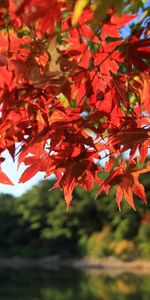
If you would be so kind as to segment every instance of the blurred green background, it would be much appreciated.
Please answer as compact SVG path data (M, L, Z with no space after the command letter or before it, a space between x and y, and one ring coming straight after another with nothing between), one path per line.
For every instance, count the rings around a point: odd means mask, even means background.
M83 257L87 256L99 258L110 256L115 256L124 260L140 258L149 259L150 255L150 204L149 200L150 196L149 173L141 175L140 181L144 184L149 204L145 205L141 199L135 198L136 211L133 211L123 200L121 213L118 210L115 199L115 188L112 188L111 192L108 196L101 194L95 201L96 187L88 193L81 188L77 188L74 193L74 198L72 202L71 208L67 213L63 195L59 190L48 191L53 185L52 181L44 180L20 197L14 198L13 196L5 194L0 194L0 256L10 257L17 256L35 258L58 254L62 259L71 256Z

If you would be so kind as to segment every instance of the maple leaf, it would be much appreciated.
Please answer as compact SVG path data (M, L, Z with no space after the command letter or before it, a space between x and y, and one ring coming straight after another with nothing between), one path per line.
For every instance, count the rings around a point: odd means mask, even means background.
M103 190L107 193L108 193L111 186L116 185L117 185L116 199L119 209L121 209L121 201L123 197L124 195L124 197L130 206L134 209L135 209L134 201L133 198L133 194L137 195L140 198L146 203L147 203L146 197L143 185L138 181L138 179L139 175L146 172L150 172L150 166L149 164L144 168L140 170L137 169L137 165L135 160L134 160L129 163L128 167L125 162L121 162L120 166L115 168L114 169L107 178L102 185L99 192L98 193L102 190Z
M34 164L28 167L21 176L19 180L19 183L24 183L26 182L36 175L41 169L40 170L41 166L42 165L35 163L37 164Z
M65 39L70 46L70 48L66 50L66 52L67 56L71 57L74 59L75 63L79 63L80 67L82 67L86 69L88 69L90 62L91 57L92 57L91 53L86 44L84 39L81 39L77 30L74 30L74 32L71 32L71 36L69 38Z
M27 166L28 166L22 174L19 180L20 183L24 183L30 179L39 172L45 172L46 169L48 165L48 154L43 149L42 153L39 154L41 155L33 155L26 157L22 160L20 161L22 162Z
M138 16L135 15L133 16L126 14L121 15L123 16L119 16L116 14L112 14L109 21L103 24L102 29L101 36L104 41L107 36L112 37L120 37L120 34L119 29L121 28Z
M119 130L115 130L115 135L109 138L109 142L111 146L113 146L114 149L123 152L129 149L131 149L130 152L130 159L132 159L137 150L138 149L139 149L141 156L143 164L144 163L146 156L148 152L148 148L150 144L150 133L149 129L143 128L119 128Z
M117 76L112 79L111 84L111 90L113 94L114 99L116 99L116 102L120 103L118 104L123 104L127 109L129 106L129 101L127 89L126 84L126 76L124 75L119 75L121 76Z
M109 75L110 75L110 71L111 72L115 74L116 74L119 68L118 63L116 62L120 62L119 56L119 54L117 58L116 55L116 51L118 51L118 47L122 44L122 41L118 41L114 42L111 42L103 46L104 47L100 49L99 52L96 53L94 63L96 67L98 65L100 69L102 74ZM121 60L122 62L122 59Z
M78 160L70 164L59 181L59 186L63 189L67 207L68 209L72 200L72 194L75 187L79 184L83 187L88 190L92 188L95 181L96 181L97 176L98 172L102 169L99 166L99 168L88 158L81 161L82 153L81 156L78 156Z
M145 111L149 111L147 112L150 113L150 103L149 99L150 91L150 75L149 71L147 71L140 73L139 76L135 76L133 77L133 81L131 82L133 89L134 87L135 92L139 94L140 95L140 99L141 103L144 107Z
M125 46L124 45L126 60L126 62L128 66L129 70L131 70L133 66L133 65L138 69L141 71L145 71L148 70L148 66L146 62L146 59L149 59L150 55L150 39L148 38L143 39L139 39L143 31L142 32L140 31L135 35L127 40L127 42Z
M42 2L39 0L24 0L20 5L16 11L16 15L21 17L24 21L26 24L30 24L32 22L38 21L37 24L37 28L39 32L43 35L47 32L49 33L53 33L54 31L54 26L56 21L59 21L61 15L60 12L60 7L57 0L51 0L51 3L49 3L49 0L46 0Z

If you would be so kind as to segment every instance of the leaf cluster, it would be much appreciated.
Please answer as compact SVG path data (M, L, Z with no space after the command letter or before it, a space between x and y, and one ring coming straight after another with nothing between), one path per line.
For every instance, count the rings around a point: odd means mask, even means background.
M25 170L19 179L20 184L26 182L39 172L43 172L45 178L54 174L57 180L54 187L63 190L67 208L69 209L75 187L79 185L87 191L91 190L96 182L99 186L98 194L102 192L109 193L111 186L117 186L116 199L119 209L124 196L134 210L133 193L147 203L144 188L139 181L139 175L150 171L150 164L146 160L150 143L150 124L149 120L150 106L149 98L150 92L150 77L149 73L150 51L149 26L149 10L144 1L116 1L112 0L106 1L99 0L91 1L86 0L82 1L46 0L26 0L20 1L10 0L0 3L0 138L0 164L4 162L3 152L7 150L19 167L24 164ZM0 182L4 184L13 184L13 179L11 180L3 173L3 164L0 171ZM108 175L105 180L101 180L99 176L104 170ZM143 14L138 23L137 18L141 10ZM129 33L126 37L123 31L129 28ZM139 169L139 161L143 163ZM116 168L116 159L119 163Z

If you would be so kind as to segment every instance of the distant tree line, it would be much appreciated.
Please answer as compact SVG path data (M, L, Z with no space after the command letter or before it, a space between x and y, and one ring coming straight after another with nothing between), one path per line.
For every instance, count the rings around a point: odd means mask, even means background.
M124 202L121 213L118 208L114 200L116 189L112 189L111 193L107 197L104 193L95 200L94 199L95 192L97 187L90 191L86 192L81 187L77 187L74 192L74 200L69 211L66 211L66 207L63 195L60 190L47 191L53 186L54 181L44 180L23 195L17 198L6 194L0 194L0 256L7 256L39 257L57 254L62 257L75 256L89 256L100 257L114 255L124 259L133 258L139 256L146 258L150 258L150 208L148 203L147 207L140 199L136 199L136 211L134 211ZM149 178L149 173L143 174L140 178L146 188L147 199L150 195Z

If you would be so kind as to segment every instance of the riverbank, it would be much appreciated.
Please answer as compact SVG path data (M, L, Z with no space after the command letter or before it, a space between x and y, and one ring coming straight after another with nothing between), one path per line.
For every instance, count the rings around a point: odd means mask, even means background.
M120 273L131 273L150 274L150 261L141 260L123 261L114 257L110 257L101 259L89 258L88 257L80 259L74 258L62 259L58 256L52 256L38 259L27 259L18 257L8 258L0 257L0 268L11 268L15 269L28 268L45 268L51 270L59 270L62 268L74 268L90 272L109 273L110 275L114 275Z

